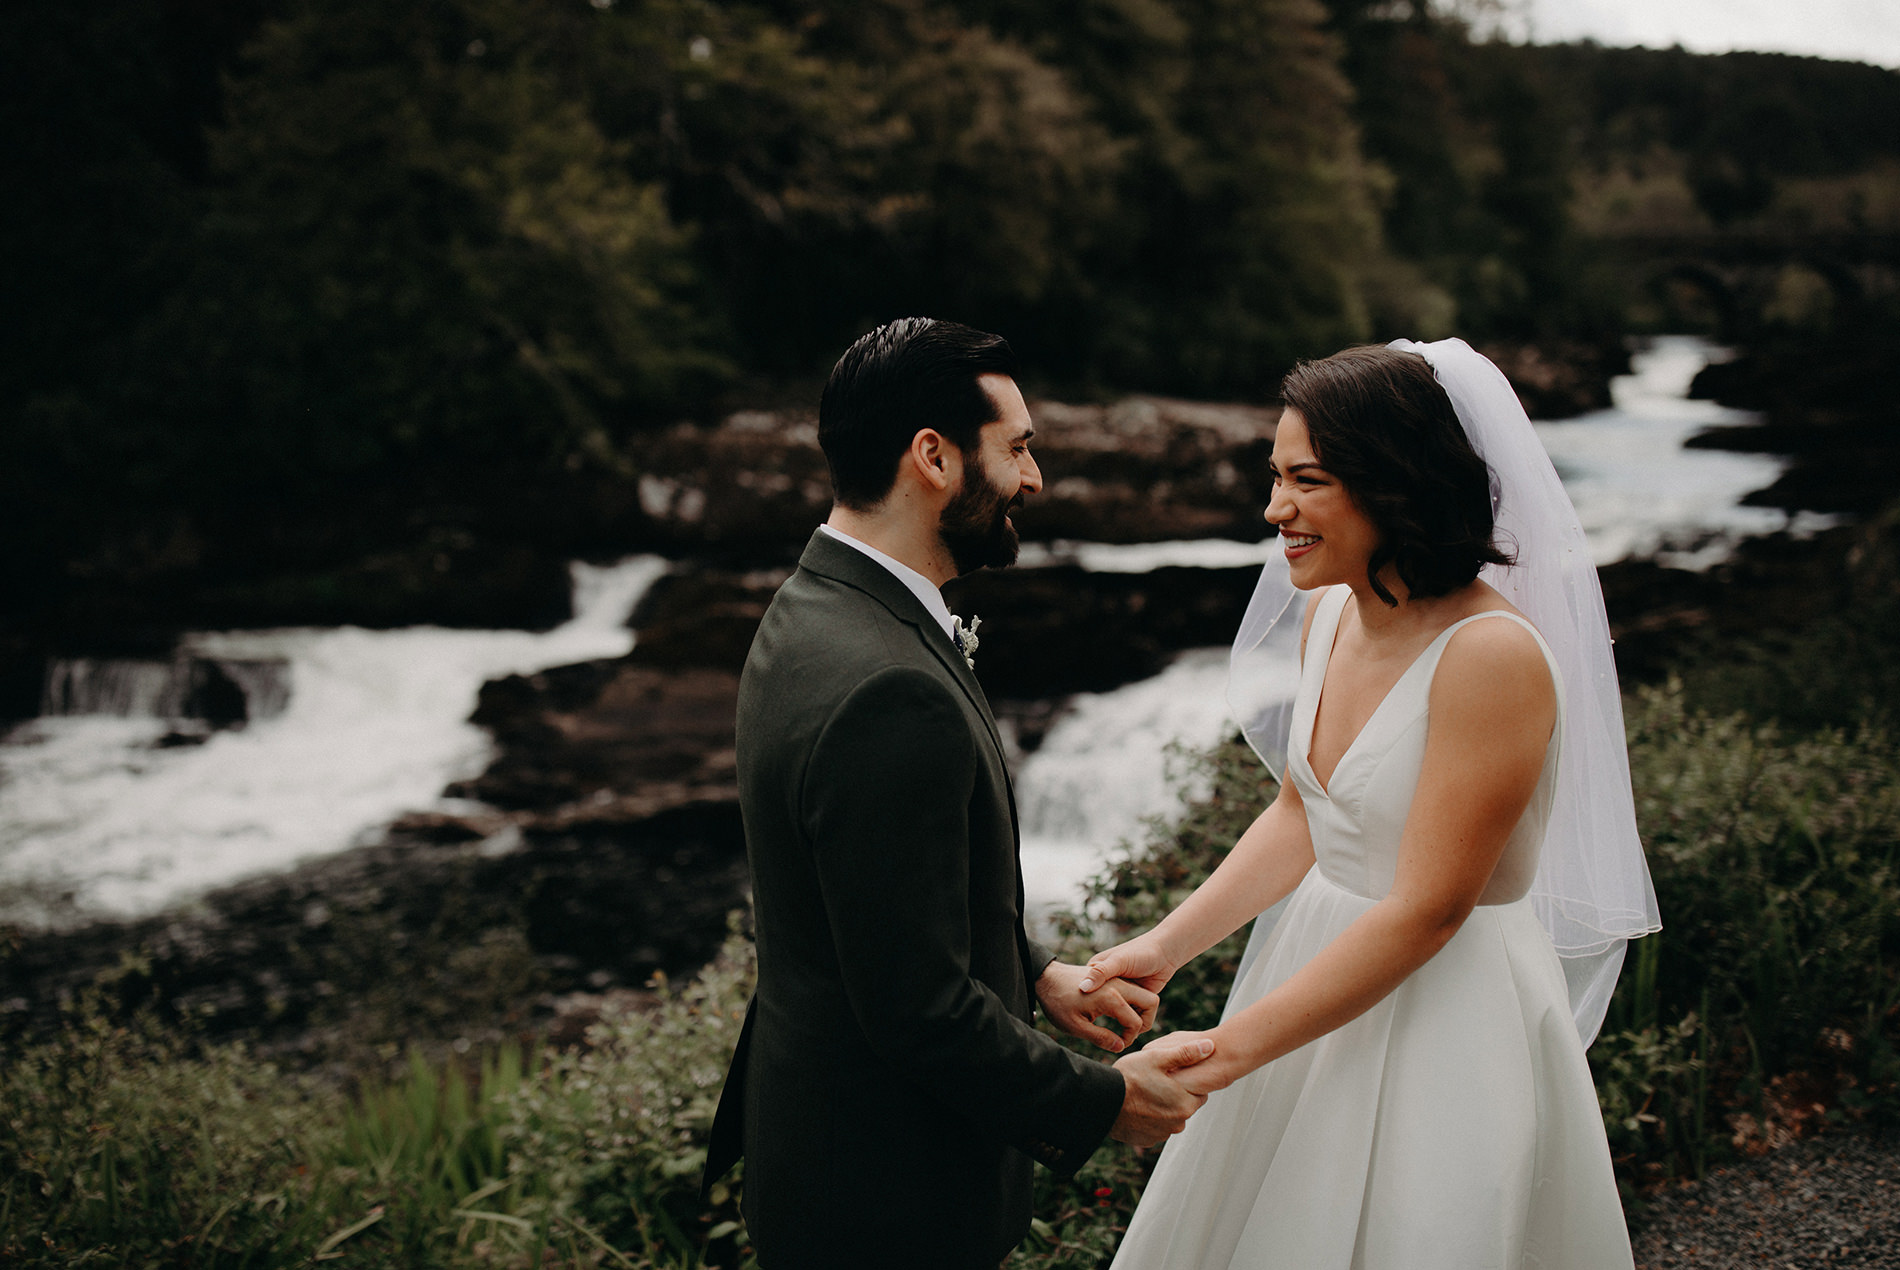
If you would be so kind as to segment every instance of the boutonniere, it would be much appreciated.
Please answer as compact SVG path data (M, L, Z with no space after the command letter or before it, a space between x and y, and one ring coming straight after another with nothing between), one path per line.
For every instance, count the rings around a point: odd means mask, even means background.
M967 666L974 671L974 655L980 645L976 632L981 623L982 618L973 616L966 628L961 617L952 615L952 637L958 650L963 656Z

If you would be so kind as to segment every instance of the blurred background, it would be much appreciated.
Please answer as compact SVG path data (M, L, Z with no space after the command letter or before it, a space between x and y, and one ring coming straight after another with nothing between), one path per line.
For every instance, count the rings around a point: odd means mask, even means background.
M1626 688L1686 678L1712 708L1746 705L1783 728L1844 727L1891 710L1899 434L1889 381L1900 359L1900 23L1878 0L1802 6L1379 0L465 0L25 0L0 13L0 295L0 1034L43 1035L86 992L257 1043L285 1062L347 1069L400 1043L576 1035L606 999L703 966L744 904L743 846L732 782L731 702L752 627L829 502L812 413L824 373L854 336L892 317L926 313L1005 333L1023 357L1048 490L1023 514L1023 565L954 583L953 606L984 618L979 668L1015 751L1033 909L1073 905L1116 843L1199 788L1160 757L1225 737L1224 652L1259 567L1276 383L1295 361L1372 339L1467 337L1511 375L1581 510L1602 572Z
M750 981L730 713L752 630L829 504L812 407L846 344L891 316L947 316L1007 335L1023 358L1046 488L1021 515L1022 562L951 584L952 607L983 619L979 665L1013 761L1032 919L1082 956L1104 929L1146 927L1209 869L1272 789L1230 733L1225 654L1262 563L1275 387L1295 361L1370 339L1468 337L1510 375L1585 522L1617 639L1636 798L1667 928L1639 942L1591 1061L1631 1219L1683 1177L1842 1124L1900 1116L1900 419L1900 14L1888 0L858 0L17 0L0 7L0 1224L5 1264L482 1266L751 1264L731 1187L696 1198L705 1133ZM1105 1149L1073 1183L1044 1175L1019 1269L1105 1265L1149 1158ZM1212 1022L1237 944L1175 979L1168 1027ZM1793 1262L1850 1237L1765 1218ZM1802 1181L1802 1211L1888 1192Z

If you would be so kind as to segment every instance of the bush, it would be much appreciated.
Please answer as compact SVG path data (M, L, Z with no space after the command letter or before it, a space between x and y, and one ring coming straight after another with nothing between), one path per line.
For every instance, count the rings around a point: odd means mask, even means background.
M1656 1084L1675 1093L1654 1106L1641 1143L1625 1140L1629 1164L1646 1173L1699 1170L1733 1146L1760 1147L1818 1100L1855 1109L1885 1106L1891 1097L1892 1039L1900 981L1900 751L1891 735L1871 725L1792 737L1739 715L1713 716L1691 708L1678 684L1637 693L1629 713L1630 752L1639 823L1649 856L1665 930L1637 944L1595 1053L1600 1081L1621 1068L1604 1054L1629 1055L1644 1047L1633 1038L1649 1033L1658 1038ZM1698 1074L1682 1067L1690 1032L1708 1030L1693 1046L1710 1068ZM1693 1105L1690 1088L1709 1091L1723 1114ZM1804 1087L1802 1107L1781 1106L1792 1081ZM1604 1091L1606 1115L1619 1096Z
M120 1028L91 1015L75 1017L55 1040L7 1054L0 1082L0 1262L9 1266L288 1267L345 1256L354 1267L679 1267L750 1265L732 1192L722 1187L719 1215L699 1213L697 1186L711 1116L752 977L749 947L735 939L720 961L684 990L594 1029L591 1049L527 1062L517 1047L489 1055L473 1081L457 1066L412 1057L402 1079L363 1087L354 1097L306 1078L287 1077L236 1047L197 1047L149 1021Z
M312 1247L320 1238L318 1217L311 1212L310 1142L318 1127L341 1116L341 1099L291 1081L236 1049L215 1049L194 1057L147 1019L123 1028L94 1019L76 1019L55 1041L5 1056L0 1081L0 1263L24 1266L217 1266L272 1263L266 1250L294 1243Z
M752 1265L735 1197L743 1167L713 1189L714 1212L706 1212L697 1197L710 1128L756 971L752 946L735 934L716 961L684 988L674 993L661 981L661 998L653 1008L602 1022L590 1031L588 1049L553 1055L541 1072L506 1099L501 1139L508 1154L508 1176L536 1195L523 1206L523 1214L550 1228L582 1229L597 1245L634 1252L642 1265L698 1266L708 1249L721 1265Z

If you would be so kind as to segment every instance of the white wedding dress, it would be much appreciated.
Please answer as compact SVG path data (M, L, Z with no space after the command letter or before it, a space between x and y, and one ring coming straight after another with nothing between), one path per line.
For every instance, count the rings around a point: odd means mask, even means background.
M1165 1148L1113 1265L1119 1270L1466 1270L1527 1267L1592 1270L1633 1264L1594 1089L1571 1013L1562 966L1524 894L1536 870L1558 758L1554 739L1535 793L1479 906L1441 951L1365 1014L1217 1092ZM1348 589L1339 586L1318 601L1294 711L1288 771L1304 801L1317 862L1291 896L1262 951L1236 984L1229 1012L1246 1007L1293 974L1387 892L1424 752L1429 692L1436 665L1459 622L1440 634L1396 683L1322 787L1307 752L1325 671Z

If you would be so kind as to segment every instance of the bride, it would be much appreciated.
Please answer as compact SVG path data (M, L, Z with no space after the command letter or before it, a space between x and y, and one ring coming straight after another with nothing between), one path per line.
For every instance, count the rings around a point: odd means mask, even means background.
M1165 1149L1114 1263L1125 1270L1224 1268L1467 1270L1477 1267L1629 1267L1632 1257L1584 1048L1599 1027L1628 940L1659 927L1634 824L1615 675L1600 592L1575 514L1504 376L1460 340L1353 349L1296 368L1285 381L1268 516L1285 549L1266 569L1236 644L1231 695L1248 738L1283 776L1279 792L1208 881L1151 931L1093 957L1085 987L1123 977L1157 990L1179 966L1260 914L1222 1022L1209 1034L1165 1036L1159 1046L1212 1035L1215 1055L1183 1075L1211 1100ZM1313 594L1301 621L1291 603L1296 590Z

